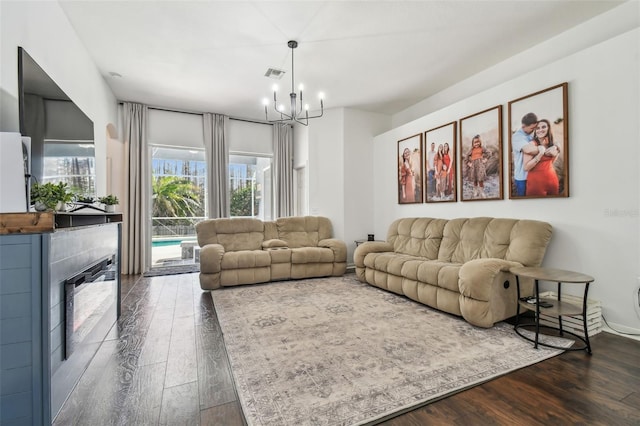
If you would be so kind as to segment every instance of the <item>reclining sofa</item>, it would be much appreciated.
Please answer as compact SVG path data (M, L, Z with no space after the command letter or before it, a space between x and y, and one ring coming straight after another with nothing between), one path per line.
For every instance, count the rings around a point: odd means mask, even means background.
M226 218L205 220L196 224L197 241L200 247L200 285L203 290L213 290L220 287L259 283L280 280L343 275L346 270L346 247L345 242L332 238L332 226L329 218L313 216L279 218L275 221L263 221L251 218Z
M516 315L517 294L515 277L509 271L510 267L519 266L537 267L541 265L552 231L551 224L539 221L484 217L451 219L419 218L404 218L394 221L389 228L386 242L366 242L357 247L354 254L357 278L361 281L405 296L431 307L462 317L471 324L481 327L491 327L497 322ZM521 279L521 297L533 295L533 280Z

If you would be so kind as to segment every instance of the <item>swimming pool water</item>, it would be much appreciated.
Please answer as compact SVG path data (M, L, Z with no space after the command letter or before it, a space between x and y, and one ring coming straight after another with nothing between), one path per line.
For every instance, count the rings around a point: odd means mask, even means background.
M178 245L180 244L182 240L160 240L156 241L152 241L152 247L156 247L173 246Z

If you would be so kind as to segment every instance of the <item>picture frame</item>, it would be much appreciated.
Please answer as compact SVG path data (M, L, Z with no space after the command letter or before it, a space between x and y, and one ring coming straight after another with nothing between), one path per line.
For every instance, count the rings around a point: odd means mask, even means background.
M398 151L397 155L398 171L397 179L398 183L398 204L407 204L422 203L423 199L422 176L423 176L422 159L422 134L417 134L398 141Z
M502 125L502 104L462 118L459 122L460 136L459 140L460 166L460 201L503 200Z
M569 197L569 179L568 84L565 82L514 100L508 103L509 114L509 198L513 199Z
M457 198L456 149L457 151L456 138L456 133L457 123L454 121L426 131L425 134L425 170L427 170L425 178L425 198L427 203L442 202L456 202Z

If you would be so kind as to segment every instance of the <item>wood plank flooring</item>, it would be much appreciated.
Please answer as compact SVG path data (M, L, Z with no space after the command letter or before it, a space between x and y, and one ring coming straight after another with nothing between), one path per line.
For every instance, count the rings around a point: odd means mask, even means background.
M210 295L199 288L197 273L156 277L122 276L122 317L111 331L55 420L53 425L246 425L237 397L220 329ZM592 339L593 356L583 352L568 352L381 423L387 426L423 425L640 425L640 341L601 332Z

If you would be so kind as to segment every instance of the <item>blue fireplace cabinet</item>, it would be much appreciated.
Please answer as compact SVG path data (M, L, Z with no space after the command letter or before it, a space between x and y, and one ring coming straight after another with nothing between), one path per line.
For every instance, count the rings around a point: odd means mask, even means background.
M56 214L54 228L45 232L15 233L0 227L0 335L0 425L47 425L51 423L118 317L120 310L120 283L121 215L93 215L78 219ZM77 312L84 307L94 308L98 304L101 310L94 312ZM84 303L99 296L101 303ZM4 225L0 216L0 226Z

